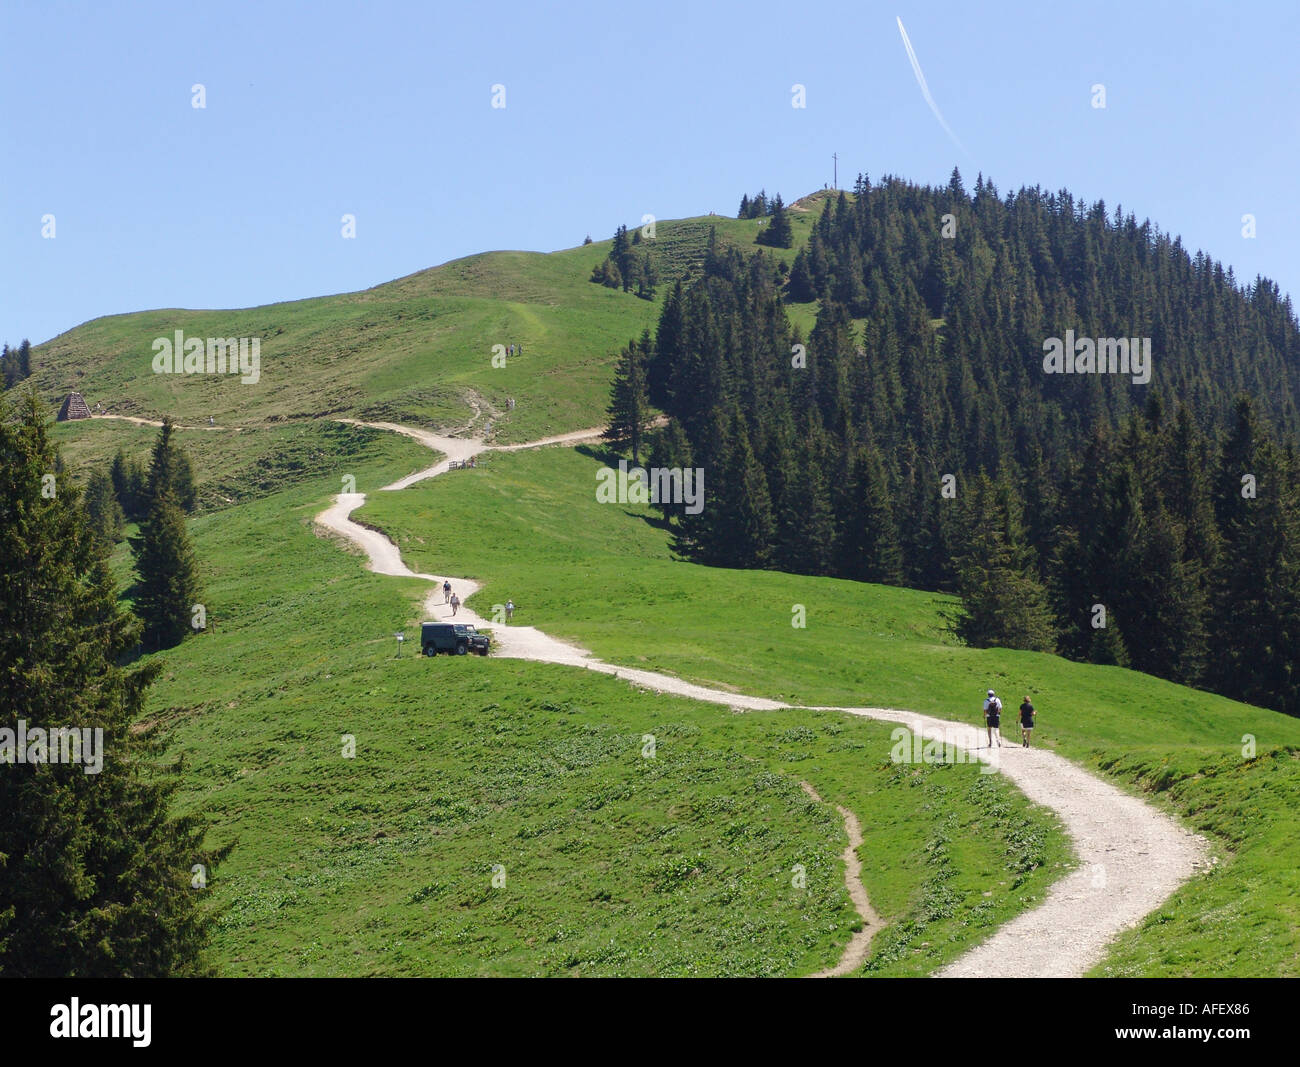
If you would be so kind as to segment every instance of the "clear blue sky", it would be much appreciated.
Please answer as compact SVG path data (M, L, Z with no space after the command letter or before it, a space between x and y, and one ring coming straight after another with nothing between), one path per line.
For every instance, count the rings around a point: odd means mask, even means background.
M862 171L942 184L957 163L970 189L981 169L1002 191L1036 183L1129 209L1234 267L1240 281L1270 275L1289 293L1300 289L1300 61L1300 6L1289 0L1267 3L833 3L511 3L69 3L4 0L0 12L0 340L40 342L95 316L160 307L237 307L364 288L465 254L503 248L551 250L609 236L618 223L735 210L741 195L764 187L791 200L831 181L831 152L839 152L841 187ZM952 143L922 97L894 18L901 15L935 101L966 151ZM342 214L356 215L357 239L340 237ZM1092 84L1106 85L1106 110L1091 107ZM491 108L492 84L506 85L506 109ZM791 108L792 84L806 85L806 109ZM1244 213L1257 216L1257 238L1241 237ZM193 84L206 86L206 109L191 107ZM55 215L56 238L42 238L43 215Z

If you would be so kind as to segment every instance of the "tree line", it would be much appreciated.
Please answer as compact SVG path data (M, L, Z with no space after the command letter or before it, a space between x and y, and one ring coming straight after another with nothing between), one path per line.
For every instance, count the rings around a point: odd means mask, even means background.
M643 399L672 417L668 428L648 436L650 463L708 469L708 501L698 516L666 503L678 553L703 563L829 575L960 594L952 625L969 642L1056 651L1083 661L1118 663L1300 715L1300 580L1299 462L1300 332L1290 301L1266 278L1240 286L1229 269L1132 216L1033 188L1003 197L981 175L969 196L956 170L945 187L858 178L854 193L830 199L787 275L770 253L709 252L701 275L668 294L654 333L623 349L610 436L623 443L636 410L628 395L643 380ZM1117 375L1044 373L1044 341L1069 330L1083 337L1152 337L1154 375L1147 386ZM816 323L806 339L788 323L785 306L816 299Z
M165 416L147 467L137 459L128 459L120 449L109 466L91 470L82 499L88 527L106 552L123 539L126 522L138 523L138 534L128 539L135 563L136 582L130 591L134 611L143 623L142 646L150 652L173 647L194 630L194 611L201 598L197 563L184 518L197 507L197 495L191 463L186 452L175 443L173 422Z
M6 343L0 351L0 375L3 381L3 386L6 390L29 377L32 371L30 358L31 346L29 340L25 339L13 349Z
M648 251L643 249L639 255L635 248L642 243L641 230L636 228L630 234L626 225L620 225L614 235L611 249L605 258L593 268L590 281L628 293L635 286L637 296L649 300L654 299L658 283L658 273Z

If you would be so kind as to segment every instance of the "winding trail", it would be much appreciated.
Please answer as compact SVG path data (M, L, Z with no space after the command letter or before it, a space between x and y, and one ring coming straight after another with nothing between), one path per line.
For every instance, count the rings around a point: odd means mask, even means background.
M902 724L917 737L944 742L987 771L1005 773L1031 801L1050 809L1061 819L1077 854L1079 867L1053 884L1040 904L1002 926L979 945L937 973L953 977L1078 977L1100 962L1114 937L1143 919L1208 862L1208 843L1169 817L1047 749L988 748L976 727L894 709L820 706L812 710L828 710ZM666 674L614 665L592 657L589 651L546 635L534 627L491 625L462 603L456 620L493 630L495 655L581 667L622 678L644 688L744 710L771 711L797 707L783 702L697 685ZM422 578L435 584L424 608L429 618L450 619L450 607L440 603L443 577L411 572L388 536L354 522L349 515L365 502L365 493L338 494L333 505L317 516L317 522L362 548L374 573ZM519 445L491 446L481 440L447 437L395 424L340 420L406 435L447 456L432 466L381 488L392 492L448 471L450 464L489 451L509 451L594 440L602 430L584 430ZM856 855L862 837L853 814L840 807L850 842L845 854L847 886L865 926L852 938L838 965L822 975L844 975L859 967L881 922L866 899ZM456 593L466 602L480 588L477 582L449 576ZM800 783L815 798L811 785Z
M92 412L90 419L103 419L125 421L140 425L161 427L164 422L144 417ZM175 429L225 430L224 426L209 425L183 426L179 424L173 424Z
M884 925L870 903L861 879L861 865L856 850L863 845L863 837L857 817L843 806L835 805L845 824L848 844L843 854L846 886L856 909L863 922L862 928L854 933L835 967L809 975L813 978L840 977L848 974L862 965L868 954L873 937ZM800 786L815 802L824 803L821 797L807 781L801 781Z

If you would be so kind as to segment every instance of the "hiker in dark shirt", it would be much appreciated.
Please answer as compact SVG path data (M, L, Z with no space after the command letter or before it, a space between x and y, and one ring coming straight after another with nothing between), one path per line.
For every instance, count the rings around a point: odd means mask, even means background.
M1034 724L1035 710L1027 694L1019 708L1022 731L1022 745L1026 748L1030 747L1030 738Z

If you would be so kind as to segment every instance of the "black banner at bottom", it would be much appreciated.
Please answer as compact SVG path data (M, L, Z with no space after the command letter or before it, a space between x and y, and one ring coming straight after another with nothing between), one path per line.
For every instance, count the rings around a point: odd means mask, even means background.
M398 1050L415 1042L428 1049L479 1048L486 1053L572 1049L573 1054L595 1053L591 1042L606 1040L668 1052L688 1034L692 1054L714 1046L733 1052L756 1046L769 1055L781 1048L809 1050L825 1043L869 1049L888 1034L907 1044L1014 1042L1014 1048L1088 1050L1134 1046L1211 1047L1281 1041L1296 987L1282 980L837 980L833 982L733 980L636 980L241 979L192 981L66 980L9 981L1 986L6 1051L95 1053L111 1046L130 1055L284 1050L296 1053Z

